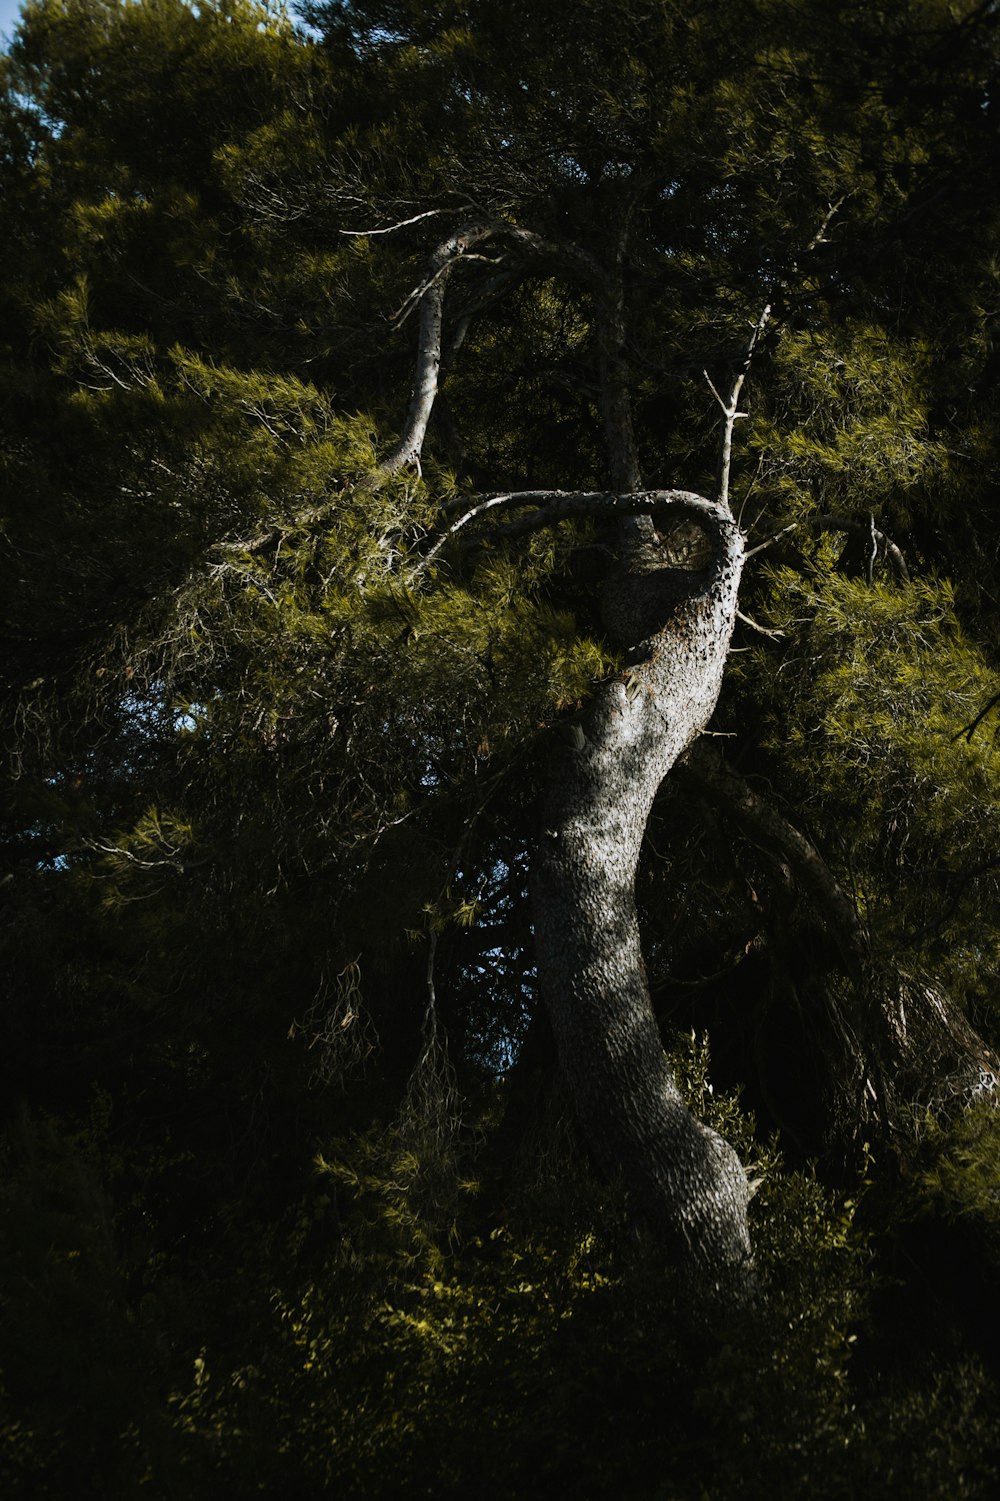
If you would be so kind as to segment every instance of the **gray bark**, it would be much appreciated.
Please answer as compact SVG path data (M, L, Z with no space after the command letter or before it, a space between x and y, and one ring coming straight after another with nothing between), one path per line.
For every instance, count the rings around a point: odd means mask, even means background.
M534 510L502 528L507 537L578 514L615 516L619 524L618 565L605 588L604 607L609 630L628 651L629 669L598 691L568 744L554 743L531 879L539 980L557 1042L561 1069L595 1158L610 1172L621 1172L658 1234L697 1277L702 1296L714 1289L726 1301L747 1296L752 1286L747 1177L732 1147L688 1112L665 1057L647 986L633 892L639 853L651 805L661 781L707 723L717 701L734 622L745 542L727 506L677 491L641 493L629 407L620 265L609 279L586 251L550 242L509 223L470 223L437 246L425 281L410 299L421 306L415 381L403 434L379 467L384 476L419 460L440 372L445 284L455 263L494 233L538 260L554 259L594 291L600 326L604 416L612 467L613 492L597 496L537 492L489 497L451 525L446 536L493 508ZM650 513L693 518L711 539L712 563L701 575L666 567ZM442 537L413 572L422 571L441 550Z
M431 258L428 275L423 284L413 292L404 307L419 305L418 345L415 376L403 431L398 441L380 463L378 472L387 477L410 464L418 464L431 414L437 394L442 355L443 316L447 282L455 263L479 244L497 232L497 222L490 220L469 223L440 243Z
M606 589L604 604L609 630L630 649L628 670L598 691L581 723L582 743L555 747L531 874L539 983L556 1035L561 1070L571 1090L582 1129L597 1160L607 1171L620 1172L655 1229L678 1257L725 1297L748 1289L751 1280L747 1177L733 1149L688 1112L665 1057L650 999L641 951L634 897L636 867L652 801L666 774L706 725L717 700L732 631L743 555L743 538L726 508L691 496L689 510L712 538L714 561L702 575L661 567L656 543L628 546Z

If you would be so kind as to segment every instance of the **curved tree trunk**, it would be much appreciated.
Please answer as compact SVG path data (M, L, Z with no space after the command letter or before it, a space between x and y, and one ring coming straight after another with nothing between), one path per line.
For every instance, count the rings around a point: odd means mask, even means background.
M478 515L496 507L542 507L503 529L506 537L574 515L617 516L619 565L606 586L604 605L609 630L629 652L629 668L598 691L582 724L568 725L569 741L554 748L531 877L539 979L557 1042L560 1065L594 1156L608 1170L621 1172L661 1237L697 1275L702 1293L714 1286L725 1299L746 1294L752 1283L745 1172L732 1147L689 1114L668 1065L652 1008L640 948L634 889L639 852L652 802L665 775L705 726L717 702L731 637L744 552L744 540L727 506L679 491L641 493L628 394L621 266L627 229L627 214L611 276L585 250L553 243L510 223L474 221L440 243L431 259L428 276L407 302L421 305L416 374L403 435L378 468L385 476L418 461L437 389L441 355L445 285L452 269L477 243L496 234L537 258L554 259L591 288L598 311L603 411L615 492L603 495L527 492L489 497L454 522L445 537ZM665 567L650 514L659 510L692 517L711 538L713 562L702 576ZM725 416L730 437L741 374ZM427 553L413 576L437 556L443 537Z
M744 542L727 508L691 496L689 508L712 539L714 561L704 575L660 567L656 544L623 538L623 562L606 589L605 610L610 630L631 647L629 669L599 691L570 742L554 749L532 869L532 896L540 986L556 1035L560 1062L590 1148L605 1170L620 1171L659 1234L678 1256L726 1296L750 1284L747 1177L733 1149L687 1111L665 1057L649 996L639 937L633 889L640 848L654 796L671 767L703 729L716 704L732 633Z

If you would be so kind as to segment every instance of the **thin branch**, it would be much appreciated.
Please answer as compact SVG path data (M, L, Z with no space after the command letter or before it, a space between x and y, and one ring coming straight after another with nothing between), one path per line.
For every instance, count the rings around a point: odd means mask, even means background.
M718 482L718 502L728 510L733 433L736 421L747 417L748 413L739 411L739 399L746 377L749 372L757 345L766 328L772 312L772 305L769 301L764 307L753 328L745 353L742 365L735 378L729 394L728 400L724 401L708 375L707 371L703 372L710 389L722 410L724 419L720 447Z
M969 724L952 737L952 744L964 735L967 741L971 745L972 738L976 730L990 712L1000 701L1000 692L989 699L984 707Z
M687 515L714 532L723 526L731 529L735 525L727 508L694 493L681 490L651 490L620 494L613 492L565 492L554 489L502 493L484 497L471 497L475 502L470 509L451 524L411 572L410 579L418 577L447 543L469 522L493 510L505 511L524 508L536 508L531 515L518 518L497 529L491 536L501 541L532 532L568 519L623 517L669 513Z
M437 284L449 274L451 267L450 261L439 267L426 279L410 291L398 309L388 315L387 322L397 328L401 328L411 313L421 302L424 297L435 288Z
M718 501L728 509L733 435L736 420L745 419L749 414L739 410L739 398L754 357L757 346L765 331L773 310L773 302L768 300L752 329L742 364L735 377L727 400L723 399L707 372L703 371L705 379L723 414L723 428L721 437L718 473ZM802 253L809 254L825 241L826 232L833 218L845 200L845 194L829 207L820 225ZM799 261L797 256L784 276L778 282L779 289L784 292L798 271Z
M736 609L736 618L745 625L764 636L773 639L784 638L786 634L783 630L764 627L738 609Z
M411 571L410 576L411 580L419 576L434 560L451 539L469 522L492 509L507 504L513 497L508 494L491 497L474 506L450 526L437 540L430 549Z
M360 238L367 238L395 233L405 228L430 218L457 211L450 208L438 208L422 212L385 227L343 230L338 231L339 235ZM457 212L468 212L472 205L465 204Z
M838 531L874 537L876 544L884 548L886 558L901 583L910 583L910 578L903 554L897 545L882 532L874 527L873 518L864 522L836 515L822 515L787 524L745 552L745 558L748 559L769 548L794 531L803 528L818 531Z
M850 195L846 193L829 206L828 210L815 234L804 250L806 254L810 253L821 244L826 243L826 232L835 216ZM798 268L798 263L794 262L792 269L792 275Z

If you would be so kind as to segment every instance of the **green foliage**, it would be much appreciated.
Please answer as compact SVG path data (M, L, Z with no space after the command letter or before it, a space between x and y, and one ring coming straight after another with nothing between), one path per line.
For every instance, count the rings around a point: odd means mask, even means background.
M899 516L907 494L917 486L938 484L948 462L946 445L932 430L928 373L931 351L927 340L907 341L881 327L848 323L828 332L787 331L778 336L767 397L772 417L763 417L754 424L748 447L760 455L759 481L784 513L796 519L820 509L850 515L859 494L885 525Z
M928 1274L907 1236L957 1233L996 1281L996 1130L990 1110L923 1122L899 1170L881 1145L861 1181L830 1188L809 1119L811 1005L849 995L819 915L774 860L684 788L663 799L642 881L649 972L666 993L672 1063L694 1111L734 1143L758 1186L751 1205L762 1298L753 1315L711 1333L690 1316L691 1294L631 1220L619 1186L595 1182L555 1101L533 1126L511 1066L535 1008L527 877L536 777L552 724L622 665L599 622L607 537L583 522L503 543L485 520L443 538L470 496L510 487L607 485L600 288L567 246L621 277L634 431L647 484L714 486L719 418L703 373L727 391L764 304L773 311L744 390L732 489L750 535L826 513L876 522L905 548L915 583L860 582L838 537L790 532L780 567L747 565L745 610L782 638L741 637L718 717L742 772L815 841L871 928L878 956L934 980L997 1041L997 775L997 687L996 412L996 19L991 6L928 0L830 7L813 0L663 6L650 0L311 3L307 35L273 4L33 0L0 67L0 189L7 209L0 290L0 445L5 783L0 949L10 978L0 1048L7 1113L0 1166L0 1483L10 1495L621 1496L680 1499L993 1495L998 1373L950 1278ZM523 225L551 247L536 258L502 235L452 267L439 398L418 473L380 474L412 384L413 298L438 238L480 213ZM938 1298L930 1321L892 1304L932 1282ZM554 1070L544 1057L523 1089L544 1096ZM712 1083L706 1028L721 1072L746 1094Z
M914 1201L921 1214L936 1213L951 1221L993 1226L1000 1222L1000 1204L998 1200L998 1165L1000 1158L1000 1132L991 1100L984 1102L947 1121L929 1114L916 1122L917 1147L915 1167L916 1191Z
M104 1107L75 1142L47 1127L26 1125L6 1161L4 1268L7 1475L11 1494L61 1494L63 1457L80 1452L79 1431L65 1428L61 1384L87 1382L87 1400L75 1407L104 1489L144 1484L154 1494L240 1492L362 1496L435 1494L548 1495L555 1489L598 1495L700 1497L892 1495L901 1474L931 1497L988 1495L994 1478L988 1454L997 1385L972 1358L918 1369L884 1363L872 1298L877 1288L868 1233L857 1224L871 1178L845 1198L784 1167L773 1151L754 1208L762 1290L758 1309L716 1336L691 1319L688 1291L646 1238L635 1234L618 1190L597 1184L573 1148L550 1141L554 1171L573 1191L554 1196L536 1187L502 1210L475 1177L477 1147L444 1145L452 1191L427 1195L427 1169L397 1129L329 1143L318 1171L279 1226L242 1244L221 1323L202 1259L180 1250L141 1266L97 1173L118 1174ZM687 1088L747 1140L754 1129L735 1101L711 1089L701 1042L683 1049ZM84 1326L88 1353L100 1341L102 1386L78 1370Z
M334 1145L321 1165L321 1176L281 1243L273 1246L276 1268L299 1267L300 1282L272 1292L270 1324L259 1332L252 1360L231 1370L206 1348L195 1357L192 1384L170 1398L179 1431L208 1457L203 1462L226 1483L294 1484L312 1495L336 1483L350 1495L416 1494L431 1481L444 1493L461 1494L478 1474L490 1494L544 1494L551 1485L584 1484L601 1493L623 1483L643 1488L652 1483L659 1443L676 1438L676 1427L645 1433L650 1414L678 1391L692 1352L676 1329L675 1289L649 1247L631 1241L617 1196L601 1192L577 1163L562 1164L576 1181L575 1208L566 1222L553 1221L540 1201L533 1222L470 1230L477 1200L473 1183L460 1184L457 1199L428 1201L425 1170L402 1140L391 1134ZM621 1429L627 1406L606 1404L590 1373L613 1352L620 1358L619 1377L640 1407Z
M864 907L898 954L908 943L916 963L932 967L955 989L978 986L996 960L998 937L991 920L997 860L995 810L1000 789L990 716L970 734L970 728L995 691L995 669L983 649L961 629L950 585L928 578L900 587L883 583L873 587L836 573L779 571L771 579L767 618L788 636L779 651L757 652L747 671L767 711L766 743L792 784L810 786L812 819L850 870ZM859 786L864 788L864 816L856 816Z

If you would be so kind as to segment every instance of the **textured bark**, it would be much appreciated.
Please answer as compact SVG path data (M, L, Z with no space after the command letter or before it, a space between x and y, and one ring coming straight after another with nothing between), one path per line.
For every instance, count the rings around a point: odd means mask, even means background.
M458 260L498 231L497 222L490 220L469 223L440 243L432 255L426 280L412 295L409 305L419 304L418 348L414 381L403 431L398 441L379 464L379 474L388 476L409 465L419 463L427 428L437 395L441 364L445 292L451 271Z
M539 980L557 1041L560 1063L591 1150L606 1170L620 1171L660 1236L701 1278L727 1296L750 1285L747 1178L733 1148L688 1113L665 1057L650 999L640 945L633 889L639 853L651 805L664 776L703 729L717 701L732 630L743 554L743 539L727 509L690 496L690 510L712 537L714 560L703 575L661 567L656 544L624 546L620 566L606 586L604 604L609 630L630 648L628 670L600 690L583 718L576 744L555 747L531 876Z
M550 259L592 291L598 311L604 415L614 490L597 496L530 492L482 498L450 527L413 570L414 577L432 562L448 537L489 510L530 508L533 513L501 528L506 538L579 514L618 520L618 566L604 589L608 630L629 650L627 671L600 689L567 743L554 746L548 794L542 798L541 827L533 858L532 887L539 979L557 1043L561 1068L595 1157L610 1171L620 1170L660 1235L698 1275L700 1292L745 1297L752 1284L745 1173L732 1147L689 1114L667 1063L650 999L640 947L633 886L647 818L659 784L708 721L717 701L734 622L745 543L727 507L678 491L641 493L629 405L620 256L610 275L580 247L554 243L512 224L495 221L469 224L437 246L424 284L412 295L421 312L415 380L403 435L379 467L384 476L419 459L440 376L445 286L454 264L475 245L496 234L538 263ZM666 567L651 513L693 518L710 537L713 562L701 575Z

